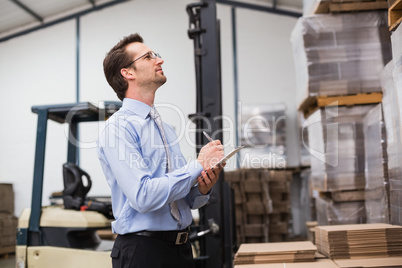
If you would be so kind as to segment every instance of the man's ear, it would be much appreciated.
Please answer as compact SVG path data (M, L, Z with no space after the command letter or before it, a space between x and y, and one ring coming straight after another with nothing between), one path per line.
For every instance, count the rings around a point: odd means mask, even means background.
M135 75L133 70L132 69L124 68L120 70L121 75L125 78L131 80L131 79L135 79Z

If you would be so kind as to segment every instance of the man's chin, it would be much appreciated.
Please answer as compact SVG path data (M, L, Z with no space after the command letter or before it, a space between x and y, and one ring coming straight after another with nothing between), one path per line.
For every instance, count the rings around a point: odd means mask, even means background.
M165 76L164 79L158 79L156 82L155 80L155 84L158 86L156 87L159 87L166 83L167 79Z
M161 78L159 82L162 83L159 85L162 85L166 83L167 79L166 75L165 77L164 75L163 78Z

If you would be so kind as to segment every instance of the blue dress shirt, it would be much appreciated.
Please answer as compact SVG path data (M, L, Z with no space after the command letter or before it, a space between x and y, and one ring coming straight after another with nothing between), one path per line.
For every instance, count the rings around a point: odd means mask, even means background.
M153 119L149 116L150 106L137 100L125 98L121 109L111 116L107 121L98 141L98 155L104 173L111 190L113 213L115 219L112 223L112 229L114 233L123 234L145 230L151 231L156 230L180 230L190 225L192 221L191 209L198 209L207 203L210 195L202 195L194 184L203 169L201 164L196 160L186 163L180 150L178 138L171 126L163 123L164 128L171 155L173 172L168 173L166 168L167 162L165 148L158 128ZM169 203L176 200L180 213L180 222L176 221L170 213Z

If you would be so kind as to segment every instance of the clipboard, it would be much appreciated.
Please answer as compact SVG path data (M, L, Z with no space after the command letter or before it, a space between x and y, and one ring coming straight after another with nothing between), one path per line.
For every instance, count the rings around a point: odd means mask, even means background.
M240 146L233 148L232 151L231 151L219 161L213 166L212 165L211 170L216 167L224 163L238 152L245 147L243 146ZM193 187L198 184L198 179L196 179L192 186Z
M230 152L219 161L212 167L210 168L212 169L224 163L234 155L242 149L245 147L243 146L239 146L234 148L232 148L234 149Z

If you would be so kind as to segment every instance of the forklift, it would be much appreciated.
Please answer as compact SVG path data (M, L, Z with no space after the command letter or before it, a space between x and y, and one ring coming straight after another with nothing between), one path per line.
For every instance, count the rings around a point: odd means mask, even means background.
M31 208L23 210L19 218L18 223L16 253L16 268L46 268L54 267L65 268L85 268L89 267L106 268L111 268L110 251L113 245L113 241L102 241L96 231L103 229L109 229L113 218L110 202L95 197L91 198L86 196L91 187L90 176L77 165L78 155L77 145L78 123L104 121L121 107L121 102L104 102L104 107L100 108L88 102L81 103L32 106L32 112L38 114L33 184ZM62 124L67 123L69 132L68 139L67 162L62 166L64 186L63 195L63 206L55 205L42 207L42 199L44 172L46 139L48 119Z

